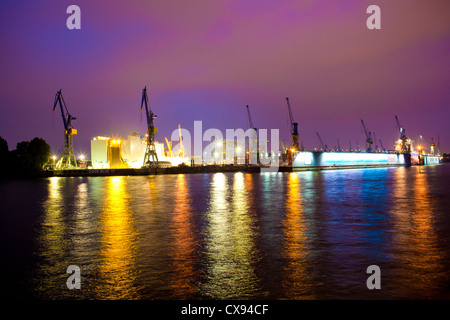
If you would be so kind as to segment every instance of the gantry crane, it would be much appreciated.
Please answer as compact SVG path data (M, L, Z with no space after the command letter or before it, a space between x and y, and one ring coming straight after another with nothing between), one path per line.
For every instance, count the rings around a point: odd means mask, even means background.
M299 149L299 141L298 143L299 136L298 127L298 123L294 122L294 120L293 115L288 96L286 98L289 115L291 127L292 144L292 148L296 151L300 150Z
M366 127L363 120L361 118L361 122L365 133L366 139L366 152L372 152L372 145L373 143L372 134Z
M73 135L77 135L77 130L72 127L72 120L75 120L77 118L70 115L62 95L62 90L60 89L56 94L53 108L52 113L54 112L57 105L59 104L64 127L64 142L63 151L61 159L57 162L56 167L58 169L70 169L78 167L74 153L73 146Z
M147 91L146 86L142 93L141 106L140 110L142 111L144 104L145 106L147 121L147 142L146 151L144 156L143 167L158 167L158 157L156 152L155 143L155 135L157 132L157 127L154 126L154 121L157 117L152 111L150 107Z
M400 149L401 153L409 153L411 148L410 149L410 144L407 143L408 139L406 135L405 130L401 125L397 116L396 114L395 117L395 118L398 130L399 130Z

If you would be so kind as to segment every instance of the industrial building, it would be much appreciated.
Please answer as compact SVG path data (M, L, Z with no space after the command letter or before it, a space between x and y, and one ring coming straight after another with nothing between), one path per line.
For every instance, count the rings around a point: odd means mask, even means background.
M146 139L144 139L137 133L133 133L127 137L127 139L114 138L102 136L98 136L91 139L91 152L92 168L97 169L122 168L141 168L143 165L146 148ZM190 162L189 158L185 157L167 155L164 151L164 144L156 141L154 143L157 156L159 160L159 166L164 167L177 166L183 163L188 165Z

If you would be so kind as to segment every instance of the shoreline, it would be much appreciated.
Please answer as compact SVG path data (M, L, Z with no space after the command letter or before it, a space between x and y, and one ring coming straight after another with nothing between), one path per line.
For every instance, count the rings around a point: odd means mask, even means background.
M0 178L0 180L25 179L57 177L81 177L116 176L138 176L155 175L178 174L194 174L238 172L251 173L262 173L262 167L256 166L234 165L211 165L207 166L198 166L192 167L188 166L161 168L141 168L137 169L133 168L92 169L77 169L55 170L44 170L36 172L5 176ZM353 169L386 168L393 167L408 167L411 165L400 164L390 165L348 165L326 166L313 166L303 167L281 166L275 171L281 173L288 172L315 171Z

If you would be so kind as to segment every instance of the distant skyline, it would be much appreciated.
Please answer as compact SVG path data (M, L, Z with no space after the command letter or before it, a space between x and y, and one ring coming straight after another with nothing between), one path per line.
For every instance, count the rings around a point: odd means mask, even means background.
M342 148L365 144L360 118L390 150L398 135L394 115L398 116L408 136L417 142L420 134L427 140L440 138L441 153L450 151L450 0L422 0L372 1L351 0L295 1L258 0L204 1L37 1L6 1L0 2L1 71L0 76L0 136L7 140L9 149L14 150L18 142L39 137L50 143L53 152L61 152L63 143L63 125L59 111L51 114L55 94L61 88L70 113L77 118L72 124L79 132L74 138L75 154L90 154L90 138L101 135L124 138L133 132L146 133L145 115L139 111L142 89L147 86L151 108L158 117L154 122L158 129L157 140L163 142L179 125L191 131L196 120L202 120L204 129L248 128L246 105L250 106L255 127L269 129L278 128L285 144L290 143L286 96L290 99L295 121L299 124L300 138L307 150L320 147L316 130L329 147L337 146L337 138ZM381 8L381 30L367 30L367 7L373 3ZM68 30L66 8L73 3L81 8L81 30Z

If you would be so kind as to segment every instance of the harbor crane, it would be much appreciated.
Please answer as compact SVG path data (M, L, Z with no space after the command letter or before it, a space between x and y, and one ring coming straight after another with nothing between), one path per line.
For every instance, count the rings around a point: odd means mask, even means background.
M179 134L180 145L179 156L181 157L185 157L185 153L182 137L181 129L180 124L178 124L178 128Z
M171 157L172 157L172 141L169 141L166 136L165 140L167 145L168 151L168 156Z
M382 152L386 152L386 149L385 149L383 144L380 138L379 140Z
M256 143L257 150L256 159L257 163L261 162L260 161L259 154L259 147L257 137L257 129L258 128L254 127L253 122L251 116L250 110L248 105L246 105L247 112L248 116L249 126L254 132L253 133L254 136L250 138L253 139ZM250 161L250 158L247 158L248 162Z
M54 105L52 111L53 114L58 104L59 105L63 122L64 128L64 142L63 151L61 159L57 162L56 167L58 169L70 169L78 167L74 153L73 146L73 135L77 135L77 130L72 127L72 120L75 120L77 118L72 116L69 112L63 97L61 88L55 95Z
M398 130L399 130L399 136L400 150L402 153L406 153L410 152L410 145L406 142L408 142L408 139L406 135L405 130L401 125L397 115L395 115L395 118Z
M321 138L321 137L317 131L316 133L319 140L323 151L328 151L328 146L324 144Z
M293 115L288 96L286 98L289 115L291 127L292 144L292 148L296 151L300 150L299 149L299 141L298 143L299 136L298 127L298 123L294 122L294 120Z
M363 120L361 118L361 122L365 133L366 139L366 152L372 152L372 145L373 143L372 134L366 127Z
M440 136L438 132L438 137L437 152L438 157L440 154Z
M434 138L432 136L430 141L429 139L423 137L421 134L419 139L427 141L425 142L430 145L430 155L435 155L435 146L436 146L434 142Z
M379 150L378 146L375 132L371 132L373 133L373 139L375 146L375 152L379 152Z
M254 127L253 122L251 116L250 110L248 105L246 105L246 107L248 115L249 124L250 128L254 130L256 133L257 129L257 128Z
M142 111L144 104L145 106L147 121L147 142L145 154L144 156L143 167L158 167L158 157L156 152L155 143L155 135L157 132L157 127L154 126L154 121L157 117L152 111L150 107L147 90L145 86L142 93L141 106L140 110Z

